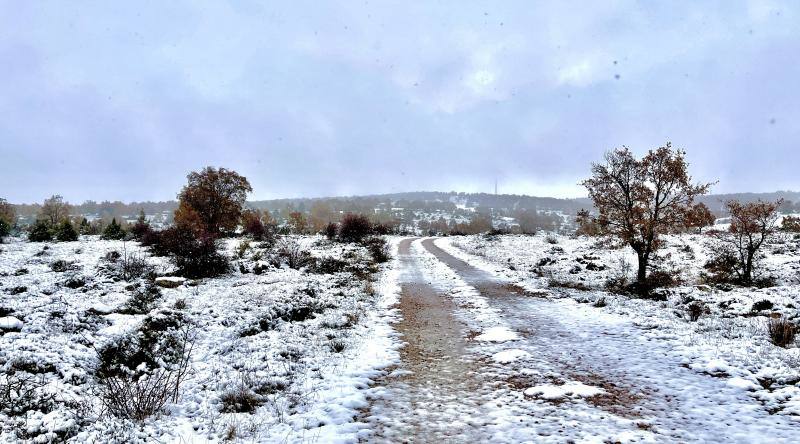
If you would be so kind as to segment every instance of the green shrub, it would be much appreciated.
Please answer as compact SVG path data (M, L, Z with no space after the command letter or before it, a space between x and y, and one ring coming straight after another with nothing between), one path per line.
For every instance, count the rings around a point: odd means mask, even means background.
M122 240L125 236L125 232L121 226L121 225L117 223L114 217L111 222L103 231L102 238L106 240Z
M59 241L63 242L74 241L78 240L78 234L69 220L65 219L55 228L54 232L55 238Z
M37 220L31 228L29 232L28 239L32 242L44 242L51 241L53 237L53 234L48 224L43 220Z

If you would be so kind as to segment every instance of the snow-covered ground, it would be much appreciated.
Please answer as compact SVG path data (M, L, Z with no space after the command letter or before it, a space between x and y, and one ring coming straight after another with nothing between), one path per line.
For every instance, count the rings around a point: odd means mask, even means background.
M226 253L233 258L234 272L218 278L190 281L174 280L175 288L160 288L160 294L142 310L131 310L132 295L146 286L142 279L127 281L114 274L115 266L106 258L109 252L142 256L161 276L173 270L167 260L150 256L134 242L104 241L92 236L73 242L44 244L9 238L0 248L0 388L20 379L30 380L36 407L25 412L0 412L0 442L69 440L77 442L200 442L239 439L248 442L352 441L363 426L353 420L367 404L366 391L372 379L397 360L399 343L389 324L396 314L390 309L397 297L396 260L381 266L379 272L358 277L350 270L325 274L266 265L265 252L254 242L239 256L239 240L226 240ZM99 362L96 350L124 335L135 333L149 315L186 319L193 341L189 372L181 386L177 402L169 402L164 414L152 416L139 425L126 423L103 414L93 373ZM333 257L364 267L370 257L364 247L331 243L312 236L295 239L316 257ZM254 411L238 413L222 400L240 389L257 399ZM266 267L260 274L252 272L257 264Z
M795 323L800 322L800 241L789 235L780 235L764 249L763 272L775 279L776 286L761 288L703 285L702 266L710 256L715 244L704 235L668 236L665 248L659 251L659 266L677 272L684 284L662 291L663 301L645 300L606 291L605 284L626 274L631 280L636 259L630 248L610 249L594 238L542 234L535 236L472 236L440 239L437 244L449 253L488 273L519 285L537 296L581 307L577 312L589 310L593 319L623 319L638 327L636 334L647 340L667 345L671 353L680 357L680 365L711 378L719 379L749 395L755 404L771 414L782 416L796 422L800 435L800 350L796 344L783 348L772 344L766 331L769 316L783 315ZM688 307L699 303L705 310L696 322L689 320Z

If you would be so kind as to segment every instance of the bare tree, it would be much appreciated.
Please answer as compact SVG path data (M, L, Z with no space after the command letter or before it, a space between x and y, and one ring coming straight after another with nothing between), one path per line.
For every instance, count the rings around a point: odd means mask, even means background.
M16 221L16 213L13 206L4 198L0 198L0 219L6 222L9 226L13 226Z
M725 204L730 213L731 223L727 233L720 233L719 238L734 248L737 258L737 273L741 283L748 285L752 283L757 253L761 247L775 232L778 218L777 210L782 202L764 202L760 200L744 204L733 199Z
M660 236L681 227L686 209L692 204L696 196L707 193L712 184L693 184L688 169L684 151L675 149L668 144L651 151L640 160L636 159L630 150L626 147L609 152L605 155L605 164L592 164L592 177L583 182L599 213L598 221L604 233L619 238L636 252L638 260L637 284L646 289L647 270L651 256L661 245Z
M54 195L45 200L40 210L38 219L45 221L50 228L54 227L65 219L68 219L70 214L71 208L69 204L63 200L63 197L59 195Z

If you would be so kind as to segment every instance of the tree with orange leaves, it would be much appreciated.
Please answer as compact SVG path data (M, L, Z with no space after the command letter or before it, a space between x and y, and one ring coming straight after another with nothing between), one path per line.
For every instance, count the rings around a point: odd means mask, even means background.
M775 233L778 216L777 210L782 201L772 202L757 201L744 204L733 199L725 204L730 213L731 221L728 232L719 237L734 248L737 258L737 274L742 284L748 285L753 282L753 276L758 252L762 245Z
M190 227L197 234L201 233L215 237L222 233L231 232L235 230L239 223L246 198L248 192L252 192L252 188L246 178L231 170L220 168L207 167L199 172L192 172L187 176L188 182L178 195L179 207L175 213L175 225Z
M686 209L692 205L696 196L707 193L712 184L693 184L683 150L674 149L668 144L650 151L641 159L637 159L626 146L606 153L604 163L592 164L592 177L583 182L599 213L598 221L603 233L616 237L636 251L638 261L637 284L639 290L648 291L647 270L652 255L662 244L660 236L681 226Z

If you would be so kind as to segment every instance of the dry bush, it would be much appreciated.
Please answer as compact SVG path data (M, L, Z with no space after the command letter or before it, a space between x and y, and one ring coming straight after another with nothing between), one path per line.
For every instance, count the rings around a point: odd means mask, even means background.
M287 264L291 269L300 269L313 263L313 257L309 252L303 249L299 243L289 238L283 238L276 244L276 252L279 258Z
M359 242L372 233L372 224L365 215L348 213L342 219L339 225L338 232L338 239L342 242Z
M101 377L98 394L106 411L114 417L140 422L153 415L159 413L169 400L176 401L182 376L179 371L158 368L135 375L120 375Z
M145 318L137 332L119 338L96 351L99 363L95 371L97 394L107 412L115 417L139 421L159 412L168 401L177 402L180 386L189 370L190 359L194 343L194 332L187 318L182 312L166 309Z
M703 304L701 302L695 301L686 306L686 313L690 321L694 322L698 321L701 316L705 314L709 313L709 309Z
M376 236L366 238L361 243L366 247L375 263L383 263L388 262L391 258L388 245L384 238Z
M222 404L221 409L221 413L251 413L264 403L264 397L257 391L262 391L262 387L266 384L258 381L251 373L243 373L237 382L229 385L230 388L225 391L221 397Z
M23 416L29 411L39 411L44 413L48 413L54 408L55 402L55 395L44 390L46 383L43 375L32 375L22 372L8 371L0 376L0 412L8 416Z
M767 323L767 329L771 342L775 345L784 348L794 343L797 330L797 326L792 322L783 316L778 317L771 317Z

